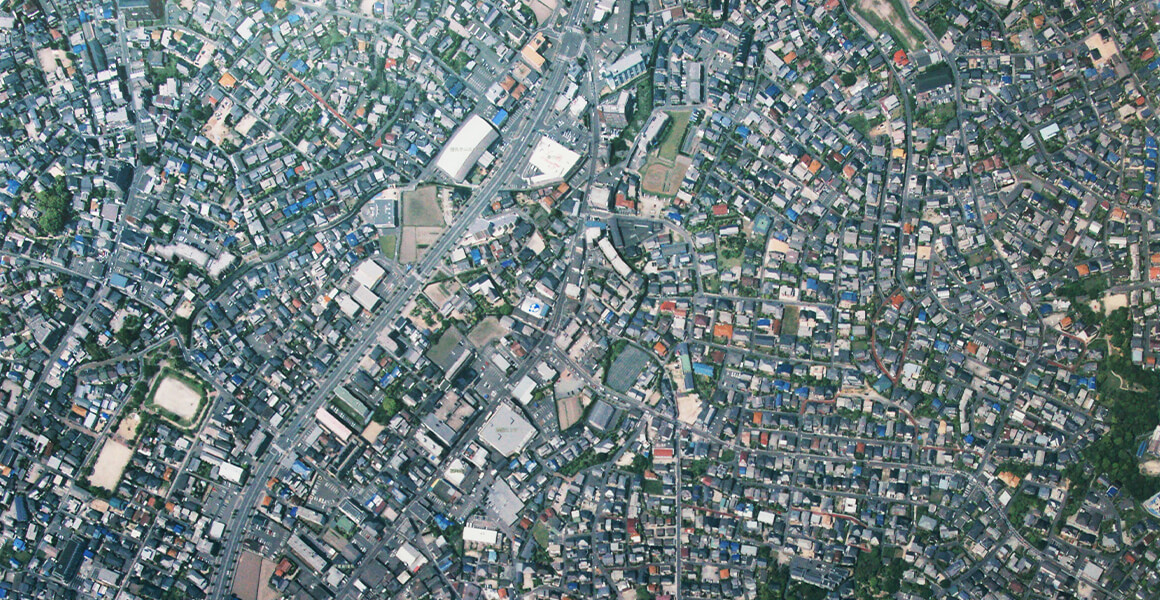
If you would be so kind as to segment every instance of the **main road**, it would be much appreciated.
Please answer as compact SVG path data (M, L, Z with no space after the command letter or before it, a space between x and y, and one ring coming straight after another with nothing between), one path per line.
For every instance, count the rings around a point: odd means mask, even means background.
M534 97L534 103L527 107L519 124L502 133L512 144L498 166L474 192L468 204L434 245L429 248L417 266L391 289L391 297L369 324L364 327L336 364L327 371L325 378L306 403L294 410L294 417L272 432L276 445L285 451L292 451L302 446L309 430L306 426L315 413L332 395L336 387L350 375L359 360L373 344L381 330L400 316L404 307L419 293L466 231L492 201L495 195L527 166L531 145L524 142L544 123L554 101L564 84L569 63L558 60ZM209 594L209 598L225 598L233 575L236 556L246 528L246 522L265 489L265 482L277 472L278 465L285 454L272 447L252 469L248 484L232 505L223 550ZM573 16L586 14L592 0L586 0L573 10ZM282 441L287 436L291 436L289 441Z

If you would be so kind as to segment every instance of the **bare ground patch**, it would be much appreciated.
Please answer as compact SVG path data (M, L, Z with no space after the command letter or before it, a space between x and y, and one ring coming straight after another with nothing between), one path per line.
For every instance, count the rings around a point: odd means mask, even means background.
M679 156L671 163L659 158L652 158L645 167L642 176L642 189L646 192L662 196L675 196L691 162L691 158Z
M128 446L118 441L110 439L106 441L94 465L93 471L89 478L89 484L110 491L115 490L124 470L132 458L133 450Z
M702 407L701 399L694 393L680 395L677 397L678 419L681 423L691 424L695 422L701 411Z
M138 429L141 422L141 418L139 414L134 412L123 418L120 423L117 430L117 436L122 439L131 441L136 438Z
M423 227L442 227L446 225L442 208L439 199L439 188L435 186L425 186L412 191L404 192L402 196L402 221L404 226Z
M399 255L399 262L406 264L415 262L421 258L427 248L437 242L443 231L443 227L425 227L403 227L401 245Z
M236 574L233 581L232 593L242 600L258 600L258 591L261 583L262 557L256 554L247 551L240 554L237 563Z
M461 286L455 279L450 279L445 281L431 284L424 289L424 293L436 307L441 307L453 296L458 292Z
M1102 300L1102 309L1106 316L1120 308L1124 308L1129 306L1129 298L1127 294L1119 293L1121 294L1110 294L1105 296Z
M566 430L579 422L583 415L583 407L581 403L581 396L575 395L567 398L558 398L556 401L559 429L562 431Z
M202 393L189 384L174 376L166 376L159 383L153 397L154 404L184 420L189 420L196 416L202 400Z
M501 338L508 333L508 330L502 326L497 318L493 316L489 316L478 323L471 331L468 335L468 340L478 348L484 348L493 341Z
M556 6L555 0L524 0L523 4L529 7L535 15L538 25L544 24L550 17Z
M902 0L857 0L854 8L859 13L880 33L884 32L890 34L908 50L922 46L921 36L902 10L901 4L894 3Z

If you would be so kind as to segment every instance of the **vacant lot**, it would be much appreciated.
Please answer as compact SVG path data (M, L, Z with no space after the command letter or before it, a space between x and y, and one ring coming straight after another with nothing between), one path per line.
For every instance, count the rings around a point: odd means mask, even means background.
M564 398L557 398L556 403L557 408L559 429L562 431L566 430L576 424L583 416L583 406L581 402L583 397L580 395L574 395Z
M784 310L781 331L782 335L797 335L800 309L795 306L786 306Z
M188 421L197 415L202 399L203 393L192 385L174 375L166 375L159 383L154 393L152 403L184 421Z
M402 198L402 222L404 226L415 227L443 227L445 223L443 212L438 199L439 190L438 186L425 186L410 192L404 192Z
M541 25L547 21L556 7L556 0L524 0L523 4L529 7L535 15L537 24Z
M901 4L901 0L856 0L853 8L861 16L879 33L888 33L907 51L921 46L922 34L908 18Z
M443 227L403 227L402 242L399 254L399 261L405 264L414 262L420 259L427 248L436 243L443 231Z
M115 490L123 472L133 455L133 450L121 442L111 439L106 441L94 465L93 471L89 478L89 484L110 491Z
M471 331L468 335L469 341L478 348L483 348L493 341L502 337L508 333L508 330L501 325L496 317L490 315L478 323Z
M429 348L426 354L428 359L445 371L453 364L455 358L459 354L454 352L459 343L462 339L462 335L458 330L453 327L449 327L440 337L434 345Z
M683 423L690 424L695 422L702 409L702 401L696 393L691 393L687 394L683 394L677 397L678 419Z
M461 287L457 280L450 279L445 281L431 284L424 289L424 293L434 306L441 307L457 293Z

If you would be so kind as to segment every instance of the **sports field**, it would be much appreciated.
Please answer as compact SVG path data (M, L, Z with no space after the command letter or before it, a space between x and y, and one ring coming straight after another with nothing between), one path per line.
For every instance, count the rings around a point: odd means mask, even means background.
M673 122L667 133L656 149L651 152L641 174L642 178L642 189L646 192L661 196L675 196L691 162L689 157L680 155L680 149L688 128L692 111L676 111L669 114Z

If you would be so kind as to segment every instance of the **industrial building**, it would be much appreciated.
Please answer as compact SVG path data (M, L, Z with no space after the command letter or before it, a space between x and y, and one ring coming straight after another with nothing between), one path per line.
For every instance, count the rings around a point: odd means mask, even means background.
M564 180L570 173L582 156L545 135L540 138L531 155L529 162L536 172L527 178L529 185L533 187L539 187Z
M456 183L462 183L485 152L499 137L498 131L484 118L476 114L468 118L446 143L436 159L435 165Z
M500 404L479 432L479 439L504 456L511 456L521 451L536 434L536 429L507 402Z

